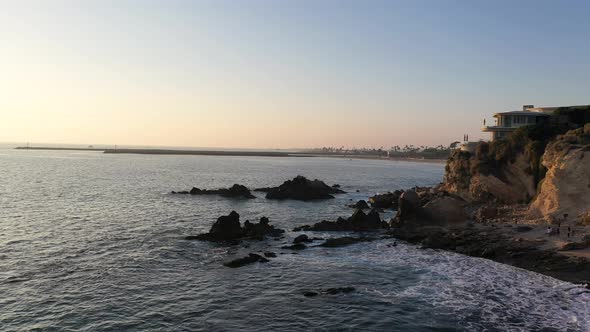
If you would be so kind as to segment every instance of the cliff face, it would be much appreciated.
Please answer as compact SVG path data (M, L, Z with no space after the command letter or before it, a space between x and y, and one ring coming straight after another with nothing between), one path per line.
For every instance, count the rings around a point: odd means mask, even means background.
M512 203L527 202L536 194L536 188L534 178L530 171L529 162L524 153L518 153L508 162L498 167L492 172L485 172L480 169L482 161L481 156L477 153L473 154L457 151L449 158L446 169L442 189L460 196L468 201L477 202L482 202L492 200L504 203Z
M576 129L558 137L548 145L542 159L542 163L547 169L546 175L540 186L539 193L530 205L529 212L530 217L543 217L547 219L561 217L566 213L572 218L588 222L590 218L590 124L586 124L584 128Z

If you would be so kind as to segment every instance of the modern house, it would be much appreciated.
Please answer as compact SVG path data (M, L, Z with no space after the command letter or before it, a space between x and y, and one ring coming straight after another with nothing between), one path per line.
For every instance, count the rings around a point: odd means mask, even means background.
M557 107L535 108L534 105L524 105L522 111L513 111L497 113L494 114L495 122L494 126L485 126L485 119L482 131L491 133L491 141L504 138L511 132L522 126L530 125L546 121L549 116L557 109Z

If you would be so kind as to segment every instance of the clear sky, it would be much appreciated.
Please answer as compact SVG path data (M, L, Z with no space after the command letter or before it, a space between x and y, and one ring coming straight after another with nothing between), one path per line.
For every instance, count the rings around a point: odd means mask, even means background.
M398 144L438 145L461 139L466 132L474 139L488 136L479 132L484 117L494 112L518 109L525 103L540 106L590 104L590 0L454 1L440 0L376 1L279 1L176 1L172 0L26 1L0 0L0 141L171 146L281 148L332 146L387 147Z

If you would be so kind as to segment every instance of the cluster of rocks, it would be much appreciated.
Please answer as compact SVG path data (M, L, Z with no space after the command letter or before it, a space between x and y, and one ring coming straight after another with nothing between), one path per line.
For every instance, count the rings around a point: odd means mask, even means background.
M390 209L397 209L399 199L403 192L402 190L396 190L396 191L383 194L378 194L373 196L369 198L369 202L373 208Z
M266 199L275 199L280 200L289 199L307 201L334 198L333 194L344 193L344 191L340 190L336 185L331 187L322 181L318 180L310 180L302 176L298 176L293 179L286 181L278 187L259 188L254 191L266 192Z
M269 224L269 219L263 216L258 223L252 223L247 220L242 228L239 219L239 214L233 210L228 216L220 216L212 226L208 233L201 234L194 236L189 236L185 238L188 240L203 240L216 242L241 240L245 238L262 240L266 236L280 236L284 231Z
M228 188L217 189L213 190L201 189L194 187L189 191L180 191L178 192L172 191L172 194L179 194L202 195L218 195L223 197L232 198L244 198L251 199L256 198L250 191L247 187L239 184L234 184L232 187Z
M334 222L325 220L313 225L307 225L295 228L294 231L368 231L388 228L387 222L381 220L378 211L372 210L366 215L361 209L357 209L350 218L344 218L340 217Z

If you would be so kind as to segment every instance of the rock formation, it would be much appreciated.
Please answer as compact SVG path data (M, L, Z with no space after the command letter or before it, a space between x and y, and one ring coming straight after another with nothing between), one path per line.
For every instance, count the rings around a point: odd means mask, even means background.
M183 191L177 192L173 191L172 194L179 194L202 195L218 195L223 197L234 198L246 198L251 199L256 197L251 194L250 190L246 187L238 184L234 184L233 186L229 188L217 189L213 190L201 189L194 187L189 191Z
M277 236L285 232L283 230L274 228L273 226L269 225L269 219L263 216L257 224L250 223L247 219L242 228L239 219L239 214L233 211L228 215L226 216L220 216L212 226L209 232L195 236L187 236L186 240L203 240L216 242L227 241L233 241L246 238L260 240L267 236Z
M324 220L311 226L307 225L295 228L294 231L302 231L300 230L309 231L368 231L389 228L386 222L382 221L379 215L375 210L371 210L367 215L360 209L354 212L352 216L346 219L341 217L334 222Z
M283 184L277 187L255 189L255 191L259 191L266 192L266 199L276 199L278 200L289 199L305 201L334 198L333 194L343 193L345 192L335 187L331 187L319 180L309 180L302 176L298 176L291 180L285 181Z
M403 191L399 190L394 191L396 192L390 192L383 194L378 194L373 196L369 198L369 202L373 208L392 209L397 209L398 205L398 201Z
M543 217L547 219L561 219L564 214L568 214L570 219L576 219L582 221L586 215L590 214L590 123L583 127L560 136L548 145L542 158L542 163L547 169L546 175L541 184L539 192L531 204L529 211L531 217Z

